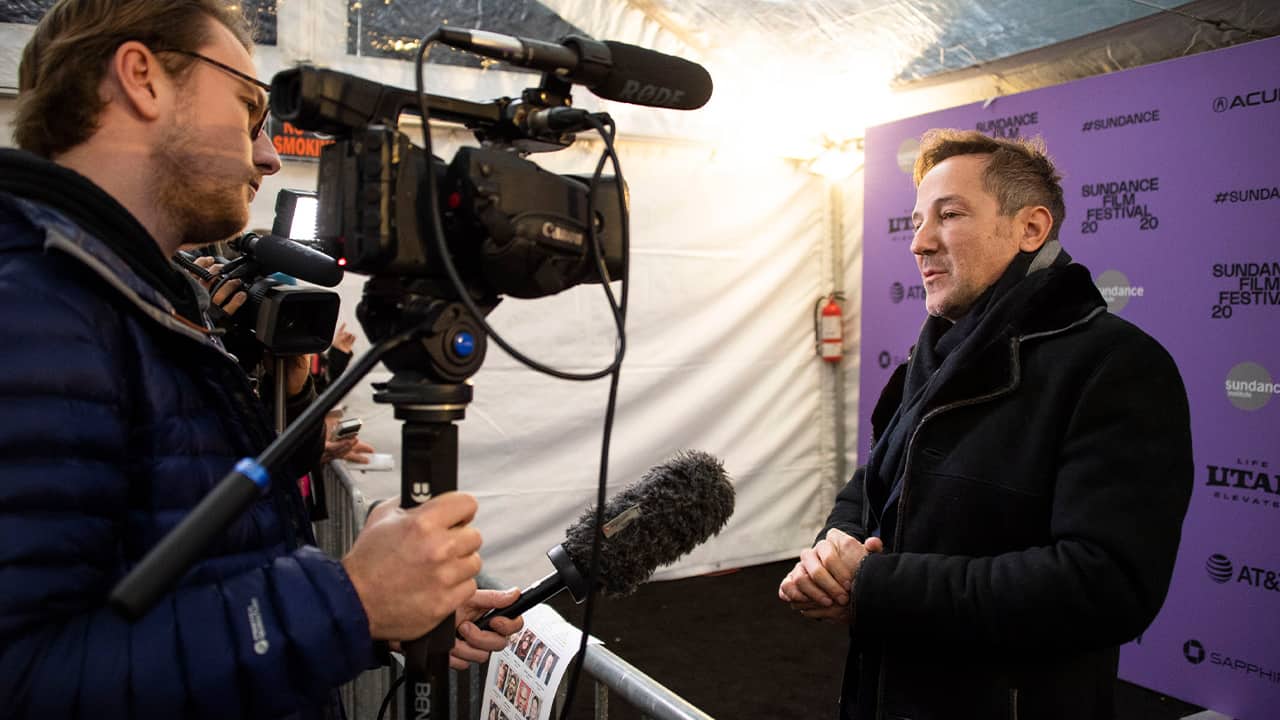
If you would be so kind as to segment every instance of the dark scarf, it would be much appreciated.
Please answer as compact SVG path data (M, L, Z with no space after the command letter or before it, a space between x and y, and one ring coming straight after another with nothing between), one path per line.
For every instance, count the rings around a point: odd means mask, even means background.
M177 312L196 325L203 326L197 296L192 286L163 254L158 245L141 223L114 198L88 179L72 170L28 152L10 149L0 149L0 190L47 206L65 215L85 231L105 244L145 282L170 301Z
M908 364L901 403L881 436L871 450L866 469L867 494L876 529L872 534L882 537L888 550L896 528L897 502L900 493L909 439L938 391L962 369L973 356L1003 336L1010 323L1031 310L1028 300L1045 285L1058 269L1070 264L1070 258L1054 240L1034 253L1019 253L999 279L978 298L968 312L955 323L940 317L930 316L924 323Z

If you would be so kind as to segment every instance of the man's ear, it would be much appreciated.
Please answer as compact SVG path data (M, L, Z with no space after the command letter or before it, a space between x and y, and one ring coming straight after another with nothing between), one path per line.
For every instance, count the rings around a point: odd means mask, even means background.
M120 45L110 59L109 71L105 80L114 85L113 92L108 91L108 98L119 101L127 112L144 120L151 121L159 119L163 111L162 94L169 91L172 86L169 78L150 49L139 41L128 41Z
M1019 232L1019 249L1023 252L1033 252L1039 250L1046 240L1053 225L1053 217L1049 210L1043 206L1023 207L1017 214L1015 227Z

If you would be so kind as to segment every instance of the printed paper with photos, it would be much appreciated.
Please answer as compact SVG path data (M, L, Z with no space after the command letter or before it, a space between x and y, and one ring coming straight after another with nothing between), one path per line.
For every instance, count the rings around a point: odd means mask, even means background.
M491 655L486 678L482 718L486 720L550 720L555 695L565 671L578 649L580 631L568 623L552 609L540 604L524 614L525 625L522 631L511 636L507 649ZM599 640L590 637L591 644L600 644Z

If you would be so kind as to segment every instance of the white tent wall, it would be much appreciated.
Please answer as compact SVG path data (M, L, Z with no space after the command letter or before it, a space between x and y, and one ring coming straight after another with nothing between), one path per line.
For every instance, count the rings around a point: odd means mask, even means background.
M789 557L810 543L830 506L835 481L831 371L814 357L811 311L828 270L825 182L778 158L730 156L705 145L623 138L617 147L631 194L632 256L628 343L610 452L610 493L616 492L678 449L697 448L721 457L737 484L737 511L725 532L658 577L675 577ZM573 383L542 376L518 364L491 342L487 361L473 379L475 396L460 427L459 486L481 499L477 524L485 538L486 571L513 583L527 583L550 569L542 553L563 539L564 530L594 500L608 382ZM489 319L514 346L543 362L576 372L605 367L611 358L615 330L599 285L583 285L553 297L532 300L506 299ZM364 417L368 431L361 434L382 452L399 448L399 427L389 406L373 404L366 386L347 397L348 415ZM559 172L580 172L594 166L599 144L581 142L569 150L535 157L540 166ZM398 473L357 472L363 491L375 497L398 493ZM343 283L342 318L351 325L362 278L351 276ZM369 379L386 380L385 370Z

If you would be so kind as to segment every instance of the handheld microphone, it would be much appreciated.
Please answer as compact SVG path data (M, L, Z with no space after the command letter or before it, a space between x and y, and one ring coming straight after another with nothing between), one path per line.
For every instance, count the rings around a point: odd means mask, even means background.
M734 490L720 460L706 453L693 450L682 452L666 462L650 469L642 479L611 498L604 507L605 523L600 544L599 581L605 595L615 597L630 594L660 566L674 562L723 528L734 510ZM476 624L486 630L493 616L514 617L568 589L576 602L582 603L587 597L593 540L596 535L596 511L591 507L566 532L566 540L546 553L556 570L522 592L515 604L489 611Z
M582 36L567 36L560 44L478 30L440 27L440 41L447 45L519 66L550 73L574 83L581 84L603 99L653 107L688 110L700 108L709 100L713 89L712 79L705 68L688 60L632 45L614 41L598 41Z
M280 272L317 285L333 287L340 283L344 274L334 258L297 242L272 235L261 236L254 233L247 233L230 242L233 248L242 253L252 256L267 273Z

